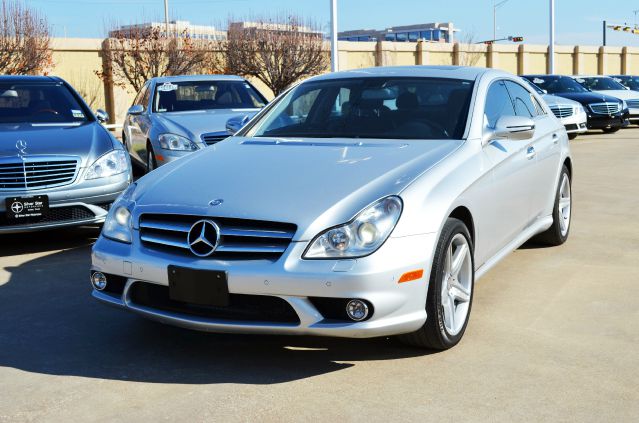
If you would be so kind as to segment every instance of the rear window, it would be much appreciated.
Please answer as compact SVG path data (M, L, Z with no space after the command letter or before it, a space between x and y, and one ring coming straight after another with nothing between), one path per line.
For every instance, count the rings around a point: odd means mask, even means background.
M0 83L0 123L82 123L89 119L84 108L70 91L61 83L16 83L12 84Z

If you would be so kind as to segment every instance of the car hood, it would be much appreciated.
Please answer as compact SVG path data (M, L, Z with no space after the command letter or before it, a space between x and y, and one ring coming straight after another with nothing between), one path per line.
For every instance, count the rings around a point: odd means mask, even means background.
M114 148L113 139L102 126L95 121L78 126L68 126L64 127L52 126L33 126L29 123L13 124L0 124L0 157L7 157L18 156L19 152L16 146L17 141L22 139L26 144L25 152L27 157L34 155L66 155L81 156L81 167L89 165L100 156Z
M604 95L611 96L624 100L635 99L639 99L639 92L628 90L600 90L596 91L592 91L595 93Z
M307 240L327 228L348 221L363 208L384 196L398 194L421 174L458 148L464 142L459 140L417 140L413 141L379 140L297 139L278 140L269 138L251 138L233 137L164 166L138 181L138 186L134 194L136 204L134 222L144 212L182 213L216 217L230 217L292 223L299 227L294 240ZM224 201L219 206L210 206L209 202L220 199Z
M585 104L597 103L606 102L617 102L620 100L613 96L604 93L588 92L574 93L570 92L560 93L554 93L553 95L560 97L566 98Z
M568 105L574 107L580 105L580 103L570 99L553 95L547 94L543 94L545 95L542 95L543 100L550 106L555 105Z
M231 118L238 116L247 116L251 118L261 109L216 109L212 110L193 111L183 112L171 112L157 113L152 115L157 122L164 127L165 132L174 133L185 136L194 141L199 141L201 135L206 133L226 131L226 122Z

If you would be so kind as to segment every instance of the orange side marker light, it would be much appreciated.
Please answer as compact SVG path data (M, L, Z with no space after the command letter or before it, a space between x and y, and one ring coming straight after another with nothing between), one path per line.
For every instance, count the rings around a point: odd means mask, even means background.
M418 270L410 271L403 274L400 278L398 282L398 283L402 283L411 281L419 279L423 277L424 272L423 268Z

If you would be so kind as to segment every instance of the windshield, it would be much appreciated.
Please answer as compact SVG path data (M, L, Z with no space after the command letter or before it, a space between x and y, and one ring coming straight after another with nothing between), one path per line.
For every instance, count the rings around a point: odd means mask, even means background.
M624 90L625 88L623 85L611 78L607 77L588 77L586 78L576 78L576 81L585 87L593 91L608 90Z
M235 109L260 108L265 106L266 101L262 95L246 81L190 81L188 82L171 82L161 83L156 86L153 108L153 112L176 112L215 109Z
M248 131L247 135L256 137L367 138L410 139L460 139L464 133L473 86L473 81L453 79L431 78L376 78L378 77L318 81L303 83L288 93Z
M545 76L526 76L524 77L540 88L544 90L549 94L574 93L584 93L589 91L583 87L573 79L566 76Z
M539 94L542 95L546 93L540 88L529 80L525 78L522 78L527 84L529 86L535 91Z
M0 123L23 123L46 124L73 123L82 123L88 120L84 109L73 94L61 83L0 83Z
M616 81L629 88L632 90L639 90L639 77L627 76L613 76L612 78Z

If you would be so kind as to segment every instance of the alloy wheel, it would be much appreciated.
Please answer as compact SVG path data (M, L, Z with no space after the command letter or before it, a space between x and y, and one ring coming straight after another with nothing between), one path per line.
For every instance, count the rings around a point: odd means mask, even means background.
M571 190L570 181L568 175L564 173L561 181L559 195L559 215L561 235L565 237L568 232L570 223L571 213Z
M449 335L457 335L463 328L469 312L470 303L472 292L473 271L470 245L464 235L458 233L452 239L447 247L443 275L443 279L441 285L441 302L444 325Z

